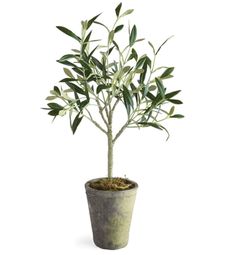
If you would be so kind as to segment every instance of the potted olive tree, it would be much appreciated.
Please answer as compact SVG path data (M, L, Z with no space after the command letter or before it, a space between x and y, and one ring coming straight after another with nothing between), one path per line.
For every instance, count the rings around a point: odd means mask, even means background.
M174 118L183 118L181 114L175 114L175 105L183 103L175 97L181 90L168 92L162 82L172 77L173 67L156 67L155 60L162 46L167 42L169 38L156 50L152 43L148 42L152 55L139 55L137 48L138 42L145 40L138 38L136 25L127 27L127 31L123 33L122 42L127 44L121 48L116 36L126 27L122 22L124 17L132 13L132 8L123 12L121 3L115 8L116 18L114 24L111 28L100 22L98 18L100 14L90 19L81 22L81 35L79 36L70 30L61 26L56 27L61 31L77 41L78 48L61 57L58 62L64 65L65 78L61 80L61 86L54 86L46 100L49 100L48 107L43 109L49 110L48 114L54 117L68 115L71 129L74 134L82 120L88 120L106 136L108 147L108 158L107 177L90 180L85 184L92 226L94 243L99 247L107 249L117 249L126 246L128 242L129 230L137 187L137 183L125 178L113 178L113 148L119 138L127 128L136 128L151 127L166 131L168 138L170 134L162 124L165 119ZM127 113L123 116L123 124L117 133L113 133L113 120L118 107L125 107ZM99 40L94 36L97 26L104 28L105 40ZM96 108L101 121L97 121L97 116L91 109L91 105Z

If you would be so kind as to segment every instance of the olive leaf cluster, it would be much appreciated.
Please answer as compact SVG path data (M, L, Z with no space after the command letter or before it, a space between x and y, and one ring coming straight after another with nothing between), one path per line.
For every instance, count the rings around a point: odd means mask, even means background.
M167 130L162 124L165 119L172 118L182 118L183 115L175 113L175 106L183 103L175 97L181 92L178 90L169 92L163 84L165 80L173 77L174 67L156 67L156 58L161 48L170 38L165 41L156 49L150 41L148 43L152 53L149 57L147 54L141 55L137 52L136 45L145 39L138 38L137 28L135 25L127 29L128 33L124 31L125 26L122 22L124 17L132 13L132 9L122 11L122 2L115 9L116 17L113 27L109 28L104 24L99 21L100 14L90 19L81 22L81 34L79 36L70 30L62 26L56 27L61 31L68 36L76 40L78 45L77 49L72 49L70 53L63 56L57 61L63 65L66 77L61 80L61 86L54 86L46 100L49 100L48 107L43 109L49 110L48 114L54 117L68 115L72 132L75 133L79 125L85 117L89 120L104 133L108 135L111 129L113 115L117 106L122 104L125 108L127 113L125 122L115 136L111 136L113 144L124 130L129 128L153 127L160 130L164 130L169 134ZM93 36L96 26L102 26L106 35L105 41L98 40ZM102 119L102 124L95 120L90 111L90 105L96 105ZM122 39L127 41L127 45L122 48L119 45L116 34L124 32Z

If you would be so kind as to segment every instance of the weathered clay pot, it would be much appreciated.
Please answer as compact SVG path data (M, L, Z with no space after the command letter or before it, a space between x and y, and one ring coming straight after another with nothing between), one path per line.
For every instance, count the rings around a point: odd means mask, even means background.
M91 221L93 236L94 243L100 248L113 250L125 247L128 243L129 235L129 231L136 194L138 186L137 183L133 182L134 187L128 190L120 191L109 191L97 190L89 186L90 183L99 179L89 180L85 185Z

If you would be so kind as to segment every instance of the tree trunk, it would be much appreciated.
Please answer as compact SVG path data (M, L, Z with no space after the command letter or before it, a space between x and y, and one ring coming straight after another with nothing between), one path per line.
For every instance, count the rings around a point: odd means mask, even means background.
M113 142L112 129L109 129L108 134L108 178L112 178L113 176Z
M108 178L112 178L113 176L113 148L114 144L113 141L112 124L112 111L109 112L108 123L108 135L107 133L108 139Z

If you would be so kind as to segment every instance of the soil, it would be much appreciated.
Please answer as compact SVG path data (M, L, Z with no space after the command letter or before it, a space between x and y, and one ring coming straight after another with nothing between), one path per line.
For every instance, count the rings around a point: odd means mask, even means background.
M90 183L90 187L98 190L102 190L117 191L127 190L133 188L135 185L130 180L122 178L116 177L114 178L107 178L99 179L98 181L92 182Z

